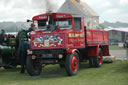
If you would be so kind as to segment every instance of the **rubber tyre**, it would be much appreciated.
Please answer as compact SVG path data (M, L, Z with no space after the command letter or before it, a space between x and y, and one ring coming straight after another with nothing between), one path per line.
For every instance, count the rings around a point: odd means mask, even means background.
M42 66L41 67L40 60L41 59L38 59L32 60L32 57L30 56L28 56L26 62L26 66L27 72L28 72L30 76L36 76L40 75ZM33 66L36 65L37 61L39 64L38 66Z
M69 76L73 76L73 75L77 74L77 73L79 70L80 65L79 62L79 57L77 53L75 52L71 54L67 54L65 63L65 67L66 71Z
M97 68L102 66L103 62L103 54L101 49L99 49L98 56L93 57L93 61L94 67L98 67Z
M94 66L93 63L93 57L90 56L89 59L89 67L93 67Z

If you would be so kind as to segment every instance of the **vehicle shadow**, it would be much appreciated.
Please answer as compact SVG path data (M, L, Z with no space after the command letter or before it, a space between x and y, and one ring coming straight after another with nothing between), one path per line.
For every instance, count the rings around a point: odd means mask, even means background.
M60 68L60 66L58 65L53 66L55 65L53 65L49 65L51 66L47 66L43 68L42 67L42 71L40 75L38 76L34 76L34 77L29 75L26 71L24 74L20 74L20 69L22 68L19 67L15 69L0 69L0 75L2 79L2 75L4 78L7 74L8 76L7 77L15 81L15 79L18 80L27 80L25 79L29 80L33 80L46 79L58 78L71 77L69 76L68 76L65 70L65 68ZM89 68L87 64L80 64L80 70L84 69L88 69Z

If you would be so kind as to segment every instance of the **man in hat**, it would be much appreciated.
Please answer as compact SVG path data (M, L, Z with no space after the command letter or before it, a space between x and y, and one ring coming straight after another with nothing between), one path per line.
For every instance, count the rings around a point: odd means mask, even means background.
M27 54L28 44L26 41L26 36L23 35L20 42L18 52L20 59L21 66L21 70L20 73L24 73L25 71L25 67Z
M2 45L6 44L7 39L7 35L5 34L5 30L3 29L1 29L0 36L0 45Z
M125 39L126 49L126 57L128 60L128 34Z

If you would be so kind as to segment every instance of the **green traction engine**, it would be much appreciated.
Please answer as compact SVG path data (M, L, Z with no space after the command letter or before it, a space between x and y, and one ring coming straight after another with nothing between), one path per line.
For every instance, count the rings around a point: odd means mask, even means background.
M0 67L4 67L5 69L16 68L16 66L20 64L19 55L20 52L17 51L21 48L19 48L19 44L23 35L24 36L27 38L28 38L27 33L25 30L23 30L19 32L18 33L16 36L12 35L8 34L10 35L7 35L7 39L5 44L4 42L4 45L0 45Z

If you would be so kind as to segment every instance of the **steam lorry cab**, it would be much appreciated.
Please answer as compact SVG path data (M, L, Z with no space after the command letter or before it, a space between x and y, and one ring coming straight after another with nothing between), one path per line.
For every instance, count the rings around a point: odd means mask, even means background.
M108 33L107 31L95 30L87 29L85 25L84 24L84 17L82 17L78 15L74 15L63 13L45 13L47 14L43 14L35 16L32 18L33 22L33 30L30 34L30 50L28 50L28 55L26 63L27 70L30 75L33 76L40 75L41 70L42 66L44 66L50 64L60 64L60 67L64 67L65 68L68 75L71 76L77 74L78 71L80 66L80 62L87 60L89 60L89 66L94 67L99 67L103 64L102 63L103 56L109 56L108 39Z

